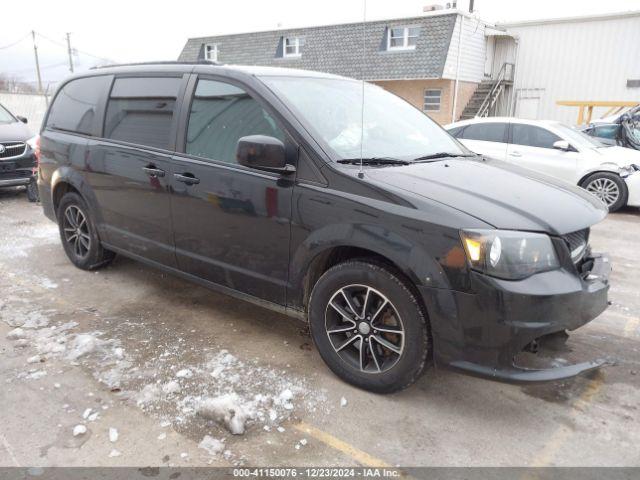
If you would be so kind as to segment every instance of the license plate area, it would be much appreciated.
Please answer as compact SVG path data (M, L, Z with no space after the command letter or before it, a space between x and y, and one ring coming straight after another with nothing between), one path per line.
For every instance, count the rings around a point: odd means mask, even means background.
M6 173L15 171L16 167L16 166L15 162L0 162L0 173Z

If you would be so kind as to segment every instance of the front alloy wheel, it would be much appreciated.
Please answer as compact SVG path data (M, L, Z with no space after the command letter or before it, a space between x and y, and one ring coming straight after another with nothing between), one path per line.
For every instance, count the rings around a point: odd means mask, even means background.
M584 188L590 193L594 195L602 201L608 208L610 212L614 212L620 209L626 204L628 196L628 189L626 183L618 174L611 172L596 172L587 178L581 185Z
M404 330L400 316L392 303L381 293L370 286L362 285L350 285L337 290L330 299L325 315L325 328L333 348L340 358L350 366L366 373L381 373L395 366L402 354L404 345Z
M321 357L332 371L342 379L360 388L379 393L388 393L401 390L414 383L424 370L429 360L429 332L428 323L414 287L404 275L392 266L384 264L372 259L357 259L343 262L328 269L315 284L309 300L308 312L311 335Z
M598 197L601 200L609 207L617 202L620 196L620 190L613 180L606 178L596 178L588 184L586 190Z

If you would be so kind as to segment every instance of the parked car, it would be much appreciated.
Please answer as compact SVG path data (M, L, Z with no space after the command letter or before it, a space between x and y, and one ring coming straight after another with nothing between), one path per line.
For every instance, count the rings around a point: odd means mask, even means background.
M27 186L31 185L29 199L32 200L32 195L35 191L36 181L34 175L36 164L34 149L30 146L28 141L32 136L30 130L26 127L27 119L20 116L14 116L10 111L0 104L0 187Z
M595 120L582 130L586 134L607 145L615 145L640 150L640 105L622 114L604 119Z
M572 330L592 320L607 308L609 264L607 257L592 252L588 244L590 227L607 216L605 205L585 191L470 152L419 110L377 86L326 74L285 69L194 64L163 64L113 67L94 70L61 83L41 128L39 188L45 214L58 223L63 247L72 264L87 270L100 268L118 253L256 304L307 320L318 352L333 372L353 385L377 392L392 392L411 385L431 363L499 380L528 382L565 378L603 365L602 359L539 370L524 369L513 357L546 335ZM362 123L362 93L367 101Z
M607 146L592 138L559 122L528 120L500 117L474 119L453 123L444 127L472 151L543 173L581 187L593 194L603 201L612 212L626 205L640 208L640 152L616 146Z

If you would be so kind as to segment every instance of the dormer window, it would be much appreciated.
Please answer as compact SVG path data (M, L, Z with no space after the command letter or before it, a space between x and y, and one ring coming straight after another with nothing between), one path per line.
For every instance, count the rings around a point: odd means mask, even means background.
M284 57L301 57L302 51L305 41L303 37L285 37L283 43L284 47L283 54Z
M215 44L211 43L209 44L205 44L204 51L204 56L205 60L211 61L214 62L218 62L218 44Z
M420 31L420 27L403 26L405 27L393 27L389 28L387 42L387 50L410 50L415 49Z

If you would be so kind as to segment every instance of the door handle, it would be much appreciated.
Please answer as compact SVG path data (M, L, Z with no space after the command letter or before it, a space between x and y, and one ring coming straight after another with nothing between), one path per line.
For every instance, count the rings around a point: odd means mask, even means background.
M509 155L512 156L516 157L520 157L523 155L519 152L515 151L514 152L510 152Z
M186 173L182 174L174 174L175 179L180 182L184 183L188 185L191 185L200 183L200 179L193 176L194 175L189 173Z
M165 175L165 171L157 168L152 165L148 165L150 166L145 167L144 166L142 170L150 177L153 178L164 177Z

